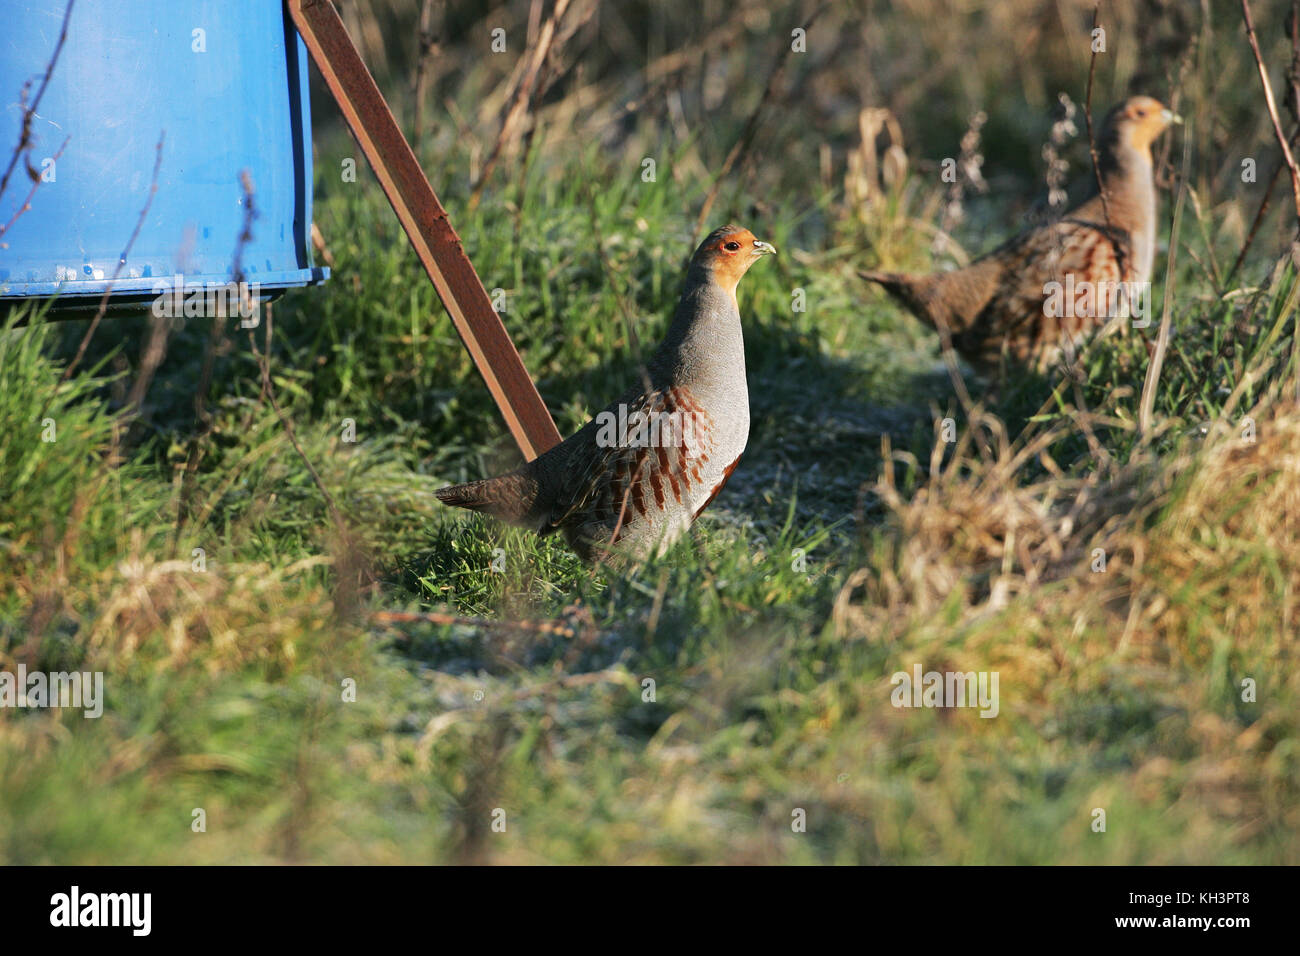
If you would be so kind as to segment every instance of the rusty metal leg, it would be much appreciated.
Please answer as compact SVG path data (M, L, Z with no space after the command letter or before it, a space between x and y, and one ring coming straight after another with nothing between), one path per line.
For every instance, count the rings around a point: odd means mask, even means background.
M443 208L332 4L326 0L286 0L290 15L374 171L441 300L526 459L531 460L561 441L556 426L506 331Z

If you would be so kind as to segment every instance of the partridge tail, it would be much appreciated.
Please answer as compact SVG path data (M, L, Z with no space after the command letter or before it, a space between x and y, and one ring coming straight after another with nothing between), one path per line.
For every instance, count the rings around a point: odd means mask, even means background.
M537 480L521 471L517 471L499 477L443 487L435 491L436 496L445 504L485 513L505 522L537 530L538 521L534 520L539 492Z
M929 311L926 301L926 292L928 287L933 284L935 277L924 275L918 276L872 270L859 270L858 274L860 278L880 285L892 296L920 317L929 321Z
M946 328L954 334L963 333L970 329L998 291L1002 268L994 257L985 257L964 268L935 273L916 275L870 271L859 271L858 275L865 280L878 283L922 321L941 330Z
M888 290L892 291L901 285L905 278L902 274L873 270L859 270L858 274L861 279L882 285Z

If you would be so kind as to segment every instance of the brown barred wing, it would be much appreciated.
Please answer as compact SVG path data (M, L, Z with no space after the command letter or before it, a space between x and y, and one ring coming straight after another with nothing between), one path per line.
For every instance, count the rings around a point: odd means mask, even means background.
M1064 339L1077 342L1115 313L1119 284L1129 278L1127 235L1094 223L1069 219L1024 234L991 254L1002 262L1002 282L976 321L954 343L960 351L994 361L1004 348L1016 361L1040 364L1054 355Z
M583 439L569 459L563 487L551 514L550 529L572 526L606 525L615 542L630 525L688 509L694 493L703 485L713 443L712 420L685 387L677 386L645 393L630 401L611 405L585 427Z

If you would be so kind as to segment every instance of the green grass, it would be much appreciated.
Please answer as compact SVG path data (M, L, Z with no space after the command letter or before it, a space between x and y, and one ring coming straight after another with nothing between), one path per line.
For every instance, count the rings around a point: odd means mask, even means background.
M999 452L983 460L970 439L995 419L967 420L929 332L852 277L869 239L918 258L929 243L912 220L933 212L936 185L919 172L867 221L815 182L756 213L741 177L723 191L714 219L738 218L782 251L741 283L753 419L748 453L725 492L672 553L629 572L585 568L565 547L438 504L435 487L511 468L518 454L372 177L341 184L335 171L354 146L337 134L318 142L316 219L335 261L328 286L291 292L273 307L272 385L300 444L344 518L344 532L264 395L249 337L233 327L215 362L207 431L195 420L194 393L211 326L193 320L175 332L138 420L117 422L149 328L147 318L106 319L77 372L60 384L85 322L0 330L0 668L103 670L108 701L99 721L56 711L0 711L0 862L1300 863L1300 689L1293 657L1300 624L1294 269L1283 270L1248 320L1245 295L1223 296L1186 254L1171 281L1175 335L1156 401L1159 434L1147 443L1133 432L1153 330L1095 344L1078 395L1035 376L1013 377L989 404L1011 441L1054 428L1040 453L1013 469ZM623 389L665 329L707 181L640 181L637 140L620 152L574 145L559 133L538 143L525 176L507 163L477 210L467 209L468 151L439 147L440 192L487 287L507 292L506 323L565 435ZM889 677L918 663L929 670L999 671L1002 712L894 709ZM958 236L969 249L985 247L1007 211L981 199ZM1180 242L1221 264L1236 253L1187 214ZM374 612L445 611L459 623L381 624ZM1259 283L1278 248L1268 232L1238 282ZM1109 456L1097 461L1076 424L1082 397ZM963 439L932 457L938 419L955 417ZM1233 443L1244 414L1257 417L1258 442ZM1107 573L1089 571L1093 547L1107 550ZM778 175L791 182L807 172L796 156ZM677 141L670 153L685 166L694 146ZM57 441L42 442L42 418L56 421ZM791 311L793 289L806 290L807 311ZM988 129L1018 128L1009 108ZM195 807L206 811L206 833L191 830ZM1106 810L1107 832L1092 831L1094 809Z

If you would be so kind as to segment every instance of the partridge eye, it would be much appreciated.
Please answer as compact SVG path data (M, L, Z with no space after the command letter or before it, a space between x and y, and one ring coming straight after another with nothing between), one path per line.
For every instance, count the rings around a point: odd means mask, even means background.
M740 247L739 243L735 241L731 241L726 243L724 248L731 252L739 251Z

